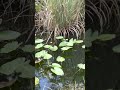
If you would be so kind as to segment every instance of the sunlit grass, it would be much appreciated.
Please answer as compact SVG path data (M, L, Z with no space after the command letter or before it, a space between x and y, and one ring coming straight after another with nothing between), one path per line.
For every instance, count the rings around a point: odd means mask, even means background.
M37 12L40 13L37 18L38 22L39 21L41 17L42 22L41 24L37 22L37 26L39 27L42 23L43 27L46 27L48 32L53 32L55 37L59 35L69 36L70 33L74 35L78 38L81 34L83 31L84 33L84 28L85 24L84 26L85 12L85 6L84 8L85 3L84 0L46 0L46 1L44 0L44 4L41 11ZM40 15L41 14L43 15Z

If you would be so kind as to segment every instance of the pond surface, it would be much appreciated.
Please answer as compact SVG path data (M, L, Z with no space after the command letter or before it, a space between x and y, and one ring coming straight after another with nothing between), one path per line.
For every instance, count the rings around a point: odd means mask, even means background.
M47 70L43 70L42 68L38 68L36 71L36 75L40 80L39 84L40 85L36 86L36 90L85 90L84 87L84 72L85 74L84 70L80 70L77 66L77 64L84 63L85 58L84 54L85 55L84 49L81 48L81 45L76 46L74 49L73 49L65 53L61 56L64 56L66 60L61 64L64 72L65 73L64 76L57 76L52 74L54 73L52 73ZM61 55L61 53L62 52L58 51L55 53L54 54L53 58L59 55ZM54 63L54 60L53 61Z

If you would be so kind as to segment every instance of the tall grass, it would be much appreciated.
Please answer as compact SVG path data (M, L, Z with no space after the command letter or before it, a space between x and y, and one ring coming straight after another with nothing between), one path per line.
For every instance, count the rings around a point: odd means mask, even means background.
M52 34L54 34L54 38L55 37L59 35L70 36L68 35L72 34L78 38L80 35L81 37L82 32L84 32L84 27L85 11L85 4L84 0L44 0L44 4L41 11L38 12L38 14L36 22L38 27L42 25L42 26L48 30L46 31ZM42 21L40 24L40 20Z
M86 11L85 9L86 15L87 15L92 19L90 20L94 22L94 20L93 20L95 16L96 13L96 15L98 18L101 29L101 33L103 31L103 27L106 26L107 26L111 23L111 19L113 19L113 17L116 19L113 20L112 21L116 21L115 20L118 22L116 24L119 26L115 28L117 29L119 27L120 23L120 15L119 17L120 13L120 4L119 6L120 1L118 0L95 0L97 1L91 0L86 0ZM95 14L93 14L94 12Z

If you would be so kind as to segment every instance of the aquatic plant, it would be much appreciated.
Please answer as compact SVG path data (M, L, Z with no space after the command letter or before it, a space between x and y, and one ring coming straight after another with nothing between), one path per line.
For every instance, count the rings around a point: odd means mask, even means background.
M85 17L85 1L83 0L56 0L58 1L54 0L44 0L40 1L43 2L42 5L41 9L36 13L36 27L38 27L38 31L44 32L43 33L47 32L48 36L52 35L51 34L54 36L54 40L56 36L65 35L63 36L68 36L73 35L77 37L78 38L83 34L85 30L84 29L85 25L84 21ZM43 30L40 30L40 27L43 26ZM37 7L41 6L39 5L37 6L35 7ZM39 33L41 32L37 32Z
M22 34L20 33L15 31L9 30L5 30L7 31L1 31L0 34L0 43L1 41L3 45L4 44L2 48L0 48L0 54L2 55L6 55L7 58L7 56L13 58L15 56L9 56L10 54L10 53L14 52L14 53L18 51L16 50L21 50L22 52L26 52L30 53L34 52L34 45L29 45L31 44L27 45L23 45L21 41L21 43L18 43L18 41L14 39L16 39ZM17 57L16 59L9 61L4 64L0 66L0 73L7 75L10 75L14 73L22 73L18 76L21 77L25 78L30 78L34 77L34 75L32 71L34 71L34 67L28 63L30 63L30 61L29 60L25 61L27 59L24 57ZM5 59L4 57L3 60Z
M62 36L59 36L55 38L61 41L58 46L54 45L52 45L44 44L44 40L42 39L36 39L35 41L36 45L35 47L36 51L35 56L37 58L35 62L37 63L35 64L40 64L43 60L43 62L47 62L47 66L51 68L50 70L52 70L50 71L57 75L63 76L64 74L63 69L62 71L62 67L60 63L64 62L65 60L66 59L62 56L58 56L55 58L54 56L55 61L54 59L54 62L51 61L51 57L52 59L53 57L52 53L54 53L58 50L62 50L60 51L65 52L69 50L70 49L72 49L75 44L78 44L83 43L83 40L79 40L71 38L72 39L66 39Z

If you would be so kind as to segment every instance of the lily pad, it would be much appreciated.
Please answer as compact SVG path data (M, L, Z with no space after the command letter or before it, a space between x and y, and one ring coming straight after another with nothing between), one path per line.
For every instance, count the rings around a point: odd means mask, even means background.
M19 32L8 30L4 31L0 31L0 41L5 40L12 40L18 38L21 34Z
M17 41L12 41L14 42L7 43L0 51L0 53L7 53L11 52L15 50L19 47L19 45Z
M58 56L56 60L59 62L61 62L65 61L65 58L60 56Z

